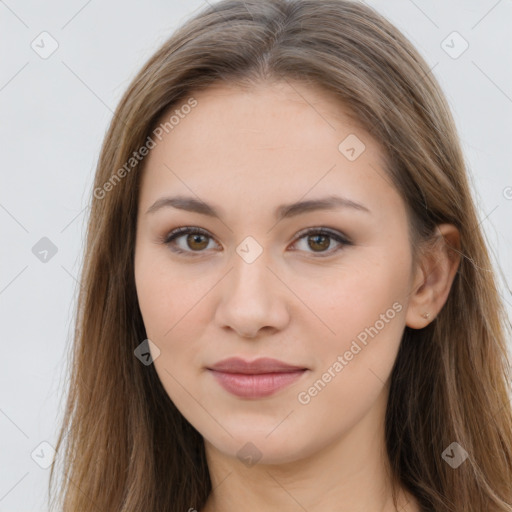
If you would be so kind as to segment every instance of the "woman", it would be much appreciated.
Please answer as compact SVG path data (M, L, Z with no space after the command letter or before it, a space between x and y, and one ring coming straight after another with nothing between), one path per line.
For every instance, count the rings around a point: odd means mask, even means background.
M344 0L246 1L223 0L209 7L181 27L144 66L120 102L104 142L94 184L67 408L57 447L63 447L62 509L125 511L339 510L348 511L512 511L512 420L510 404L510 366L505 339L506 320L468 184L465 165L448 105L428 66L399 31L368 6Z

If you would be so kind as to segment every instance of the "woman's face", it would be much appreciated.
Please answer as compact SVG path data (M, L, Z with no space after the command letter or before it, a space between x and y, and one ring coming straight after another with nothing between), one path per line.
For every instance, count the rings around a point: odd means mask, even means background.
M196 107L179 110L181 114L148 155L140 190L135 259L135 275L138 298L157 373L171 400L211 447L225 455L271 463L288 462L307 457L345 437L371 416L381 429L389 378L406 322L409 295L413 286L413 271L405 205L383 171L383 153L369 134L359 128L324 91L298 84L259 85L249 91L218 84L194 95ZM230 362L218 371L211 368L230 357L252 362L260 358L273 358L284 364L242 368ZM187 227L202 230L199 234L180 232L170 241L171 231ZM330 207L319 207L315 202L332 200Z

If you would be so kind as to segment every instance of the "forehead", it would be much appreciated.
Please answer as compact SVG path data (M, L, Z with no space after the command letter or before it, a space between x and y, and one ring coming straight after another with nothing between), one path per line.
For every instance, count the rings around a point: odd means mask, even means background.
M367 145L368 149L375 150L378 144L364 129L351 113L333 94L316 85L287 81L277 82L259 82L249 87L230 83L216 83L205 89L192 93L161 116L159 123L163 124L175 113L179 113L193 97L197 105L179 118L173 116L175 125L167 128L175 135L176 143L185 144L207 145L226 142L227 135L243 138L253 146L260 145L261 148L277 148L280 144L307 143L307 147L311 148L322 139L324 143L321 149L325 149L329 145L337 150L339 137L345 132L357 134ZM216 131L210 130L215 125Z
M236 201L234 194L255 205L264 197L267 201L274 197L296 200L306 195L320 195L337 191L354 195L354 200L367 201L372 194L396 194L384 172L385 156L379 145L346 111L333 95L317 87L287 81L269 84L261 83L249 88L244 88L231 84L217 84L191 94L167 111L159 120L162 127L174 113L173 124L168 123L166 131L146 159L142 187L141 202L147 202L160 192L170 190L181 193L192 191L200 197L216 194L219 203ZM191 97L196 101L194 108L181 110Z

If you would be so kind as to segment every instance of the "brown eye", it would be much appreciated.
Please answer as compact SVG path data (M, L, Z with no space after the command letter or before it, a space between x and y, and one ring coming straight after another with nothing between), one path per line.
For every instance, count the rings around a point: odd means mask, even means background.
M312 253L319 257L329 256L340 250L345 246L353 245L352 243L340 233L336 231L331 231L324 228L313 228L299 234L299 239L297 243L301 251ZM300 247L299 242L302 242L303 240L307 240L306 247ZM330 248L333 241L339 247Z
M208 244L207 236L199 233L195 233L193 234L189 234L186 238L186 243L188 247L194 250L201 250L207 248Z
M308 238L308 246L315 251L324 251L329 248L330 244L330 237L325 235L309 235Z
M170 247L173 252L180 253L186 253L192 256L198 256L207 249L212 237L205 231L199 228L186 227L182 227L174 230L162 241Z

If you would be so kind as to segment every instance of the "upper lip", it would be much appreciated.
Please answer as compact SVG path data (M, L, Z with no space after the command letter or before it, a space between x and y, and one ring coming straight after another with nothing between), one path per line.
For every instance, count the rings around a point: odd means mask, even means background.
M279 360L271 358L261 358L251 361L247 361L238 357L232 357L218 362L212 366L208 367L208 369L228 373L251 374L277 373L297 371L300 370L306 370L306 367L291 365Z

